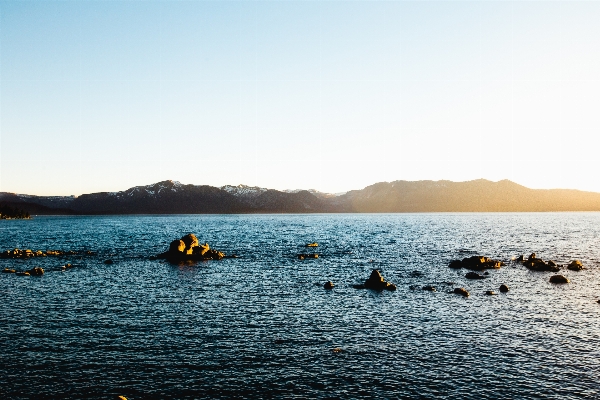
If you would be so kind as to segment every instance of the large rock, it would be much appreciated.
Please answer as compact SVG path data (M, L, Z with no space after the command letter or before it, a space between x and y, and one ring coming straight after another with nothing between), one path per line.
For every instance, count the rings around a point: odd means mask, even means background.
M450 263L449 267L455 269L465 268L466 269L476 271L482 271L488 269L498 269L504 264L500 261L491 259L492 258L481 256L474 256L466 258L462 260L454 260Z
M393 284L385 281L379 270L373 269L371 273L370 277L365 281L364 288L381 291L382 290L388 290L392 291L396 290L396 286Z
M225 254L219 251L210 248L209 244L200 245L196 236L190 233L177 240L171 242L167 251L156 256L159 259L166 259L172 262L189 261L214 260L219 260L225 257Z

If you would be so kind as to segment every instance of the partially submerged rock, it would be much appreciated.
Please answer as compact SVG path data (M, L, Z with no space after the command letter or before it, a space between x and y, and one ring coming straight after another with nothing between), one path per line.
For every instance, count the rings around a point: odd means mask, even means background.
M499 292L505 293L509 291L510 290L508 286L504 284L502 284L499 289L501 291Z
M475 272L470 272L465 275L465 278L470 279L485 279L485 276L483 275L481 275Z
M318 247L318 243L316 242L307 244L306 245L305 247Z
M537 257L535 253L532 253L525 262L523 260L523 265L527 268L534 271L551 272L558 272L561 268L556 263L551 260L547 262Z
M311 254L298 254L297 256L299 260L310 259L315 259L319 258L319 255L315 253Z
M31 276L42 276L44 273L44 269L40 267L35 267L27 271Z
M562 275L554 275L549 279L550 283L561 284L570 283L570 280L566 277Z
M457 294L461 295L465 297L469 297L470 294L466 289L462 288L455 288L454 291L455 294Z
M425 286L421 289L428 291L435 292L436 290L437 289L433 286L429 285Z
M358 289L363 289L363 288L375 290L380 291L384 290L395 291L397 287L393 284L385 281L379 270L373 269L370 276L365 282L364 285L355 285L354 287Z
M449 265L450 268L457 269L463 268L474 271L483 271L487 269L498 269L504 264L500 261L491 259L492 258L481 256L473 256L471 257L465 258L462 260L453 260Z
M490 290L489 290L484 294L489 295L496 295L496 293L494 291Z
M575 271L580 271L584 269L586 269L585 268L580 260L573 260L567 267L567 269Z
M167 251L156 256L157 259L166 259L171 262L190 261L219 260L225 257L224 253L210 248L209 243L200 244L196 236L190 233L179 239L171 242Z
M60 257L76 255L84 255L88 256L95 255L95 253L89 250L83 251L75 251L71 250L67 251L59 250L46 250L46 251L26 249L20 249L16 248L12 250L7 250L0 253L0 259L25 259L39 257L45 257L49 256Z
M334 284L330 281L328 281L323 285L324 289L330 290L334 288Z
M1 272L6 273L16 273L16 270L14 269L6 268Z

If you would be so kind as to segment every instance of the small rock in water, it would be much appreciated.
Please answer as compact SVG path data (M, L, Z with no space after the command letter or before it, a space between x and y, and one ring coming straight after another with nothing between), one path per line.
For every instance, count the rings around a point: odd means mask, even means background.
M495 295L497 294L493 291L491 290L487 290L489 291L486 291L486 295Z
M436 290L437 289L433 286L430 285L426 286L425 286L422 288L423 290L435 292Z
M585 269L585 268L580 260L573 260L567 267L567 269L575 271L579 271Z
M341 353L343 351L342 348L336 347L337 348L333 348L332 351L334 353Z
M316 242L312 243L310 243L305 246L306 247L318 247L318 243Z
M550 279L549 281L552 283L559 284L570 283L570 280L566 277L562 275L553 275Z
M5 268L2 272L5 273L14 273L17 271L14 269Z
M110 259L108 259L103 262L103 263L108 265L113 264L114 264L114 261Z
M329 290L334 288L334 284L330 281L328 281L323 285L324 289L328 289Z
M465 297L469 297L470 294L469 293L466 289L462 288L455 288L454 291L455 294L457 294L461 295Z
M465 277L468 279L485 279L485 276L478 274L474 272L470 272L465 275Z
M369 278L365 282L364 287L368 289L377 290L387 290L392 291L396 290L396 286L392 283L386 282L378 269L374 269L371 274Z
M503 284L499 287L500 292L505 293L509 291L509 287L507 285Z

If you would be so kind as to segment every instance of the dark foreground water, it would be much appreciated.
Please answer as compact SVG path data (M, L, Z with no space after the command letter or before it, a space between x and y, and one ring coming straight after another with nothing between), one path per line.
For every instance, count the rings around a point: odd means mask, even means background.
M455 214L71 217L39 217L31 221L0 221L0 251L11 248L93 250L98 256L36 259L26 261L0 260L0 268L28 269L39 265L47 270L43 277L24 277L0 273L0 394L2 398L69 399L87 398L110 399L122 394L129 399L236 398L445 398L459 399L554 398L600 398L600 230L600 213L554 213L550 214ZM552 273L533 272L511 262L482 281L465 280L465 272L448 269L448 261L479 253L504 260L534 251L542 258L565 262L578 257L588 269L580 272L564 271L573 283L555 286L547 282ZM219 250L242 257L180 266L147 258L165 250L170 241L190 232ZM397 292L357 290L350 285L363 282L373 268L381 269L386 279L397 284ZM299 261L294 255L306 251L303 244L317 241L320 259ZM503 282L511 287L509 294L484 296L485 289L497 290ZM459 285L471 290L469 299L448 292ZM336 285L333 291L323 290L322 284L331 279ZM419 290L428 283L437 286L437 293ZM76 267L61 273L60 266L68 261ZM115 260L113 265L102 264L108 258Z

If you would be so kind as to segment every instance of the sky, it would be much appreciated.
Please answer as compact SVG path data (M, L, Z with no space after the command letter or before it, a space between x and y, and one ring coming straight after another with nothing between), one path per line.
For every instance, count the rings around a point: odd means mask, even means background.
M570 188L600 192L598 173L600 125L600 2L544 1L16 1L0 0L0 191L44 195L66 195L119 190L169 179L191 184L218 186L243 184L278 189L310 188L333 193L362 188L376 182L400 180L511 180L531 188Z

